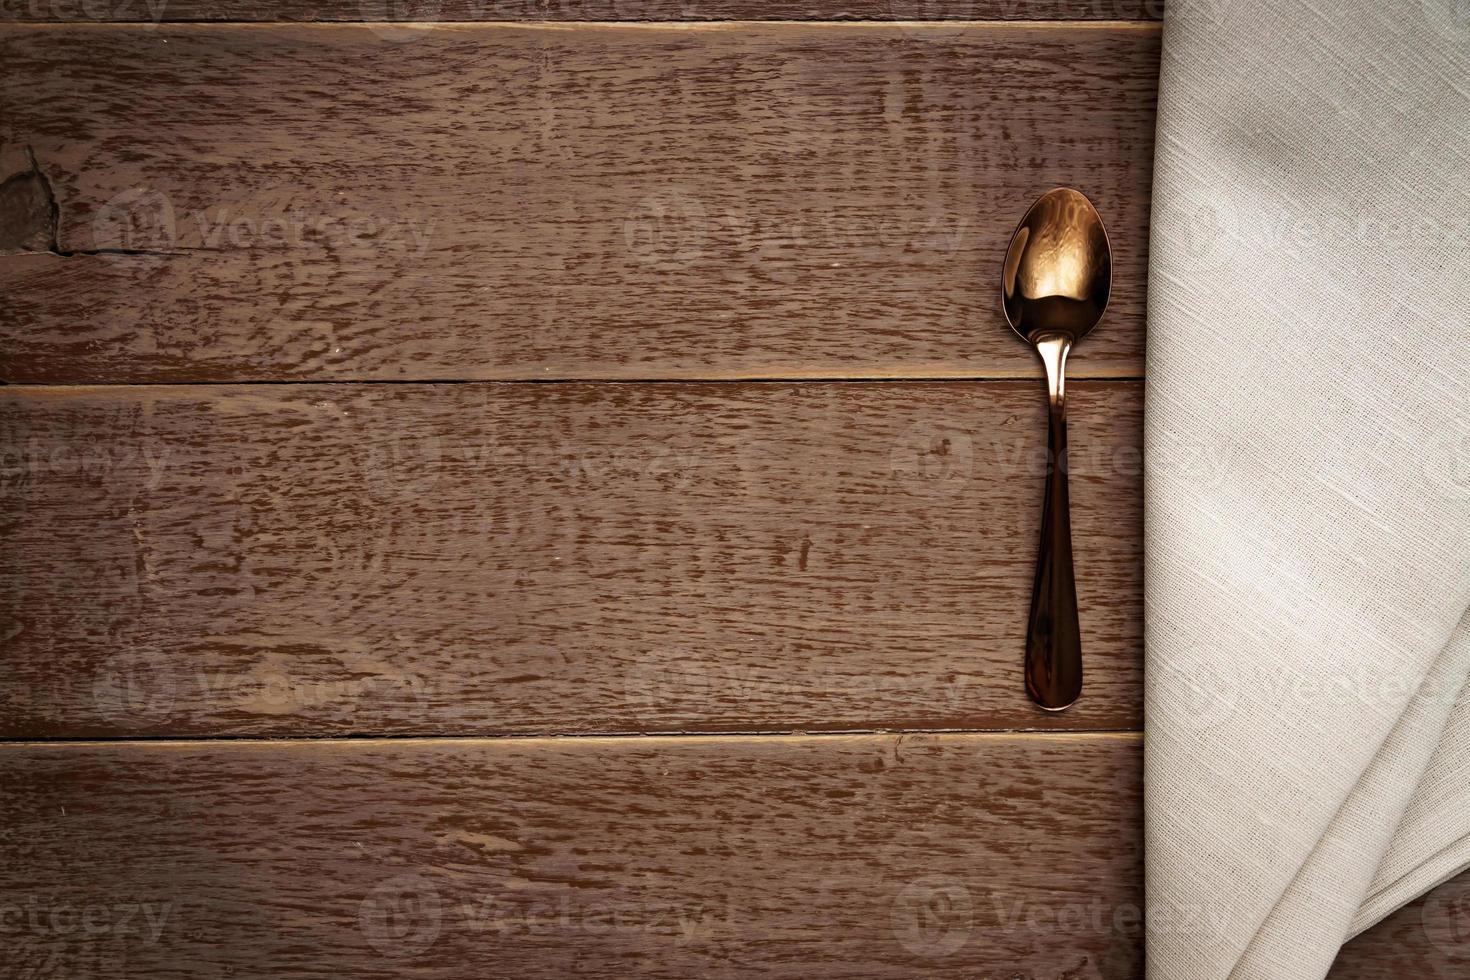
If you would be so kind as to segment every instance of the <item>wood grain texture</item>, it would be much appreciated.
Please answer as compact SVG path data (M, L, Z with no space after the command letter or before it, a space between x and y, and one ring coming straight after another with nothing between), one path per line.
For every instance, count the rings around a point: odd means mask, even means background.
M1346 945L1334 965L1328 980L1400 980L1405 977L1420 980L1461 980L1470 975L1470 871L1436 888L1426 896L1396 911L1376 926Z
M70 744L0 746L0 923L13 976L193 978L432 977L785 977L1133 980L1142 976L1141 751L1138 735L937 735L887 736ZM1343 949L1331 980L1460 980L1470 951L1465 919L1466 876L1396 914Z
M893 736L0 746L0 895L30 917L8 914L7 959L30 976L302 978L727 977L1135 978L1141 975L1141 754L1138 736ZM90 915L97 928L63 933L55 925Z
M56 204L57 227L22 229L19 240L48 239L53 250L0 256L0 377L13 382L248 380L1039 376L1035 356L1003 326L997 302L999 260L1012 227L1036 194L1057 184L1077 185L1096 199L1114 237L1116 275L1112 312L1072 360L1074 376L1138 376L1142 371L1144 287L1158 35L1155 25L442 25L424 31L356 26L9 26L4 32L2 177L44 176Z
M0 20L39 22L136 22L228 21L467 22L492 21L815 21L1156 20L1162 17L1164 0L0 0Z
M329 385L16 389L0 392L6 452L0 576L0 733L13 737L128 734L535 733L1003 728L1137 728L1141 692L1141 385L1084 381L1071 389L1071 485L1088 688L1077 708L1057 716L1034 709L1022 690L1021 661L1045 462L1042 388L1026 381L959 384Z

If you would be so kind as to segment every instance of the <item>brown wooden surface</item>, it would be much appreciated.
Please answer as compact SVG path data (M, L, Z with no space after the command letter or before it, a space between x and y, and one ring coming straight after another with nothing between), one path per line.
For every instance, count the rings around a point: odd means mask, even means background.
M37 22L304 21L433 22L480 21L767 21L771 20L820 21L1152 20L1162 17L1163 0L0 0L0 19Z
M1007 331L998 313L996 271L1013 224L1037 193L1060 183L1079 186L1097 199L1115 237L1115 288L1109 320L1074 356L1074 376L1141 375L1144 275L1158 34L1156 25L723 25L444 26L400 45L363 26L11 26L4 31L6 132L0 171L14 180L11 208L35 221L34 194L48 185L60 219L55 229L0 221L13 250L46 240L61 253L124 248L147 253L0 256L0 378L13 382L523 378L1038 376L1037 358Z
M1020 668L1043 475L1044 392L1033 382L1002 383L551 385L327 385L15 389L0 393L5 461L0 592L7 669L0 676L0 732L6 735L436 733L1138 727L1141 671L1140 384L1085 381L1072 387L1072 500L1089 686L1081 704L1065 714L1040 713L1023 694Z
M963 735L176 743L10 745L0 748L0 907L10 976L139 977L541 977L923 977L1133 980L1142 976L1140 739L1123 735ZM1462 977L1470 947L1455 929L1470 878L1402 911L1343 951L1332 980L1455 980Z
M1140 739L1122 734L1075 736L881 736L7 746L0 750L0 902L38 908L39 927L11 927L6 958L26 976L245 977L708 977L1139 977L1141 970ZM55 909L115 917L137 905L130 929L58 936L50 921Z
M1328 980L1395 980L1400 977L1430 980L1463 980L1470 975L1470 873L1466 873L1442 885L1424 897L1396 911L1376 926L1346 945L1333 968Z
M801 977L1128 978L1142 976L1139 735L1122 731L814 736L835 729L1139 728L1139 385L1116 381L1073 385L1073 498L1089 677L1085 700L1061 717L1035 713L1020 693L1019 664L1040 480L1041 396L1034 382L830 384L21 386L0 394L0 738L373 735L363 740L0 743L0 975L88 977ZM1074 377L1142 374L1144 272L1158 33L1152 7L1127 0L812 3L697 0L545 4L464 0L0 0L0 19L57 23L0 31L0 381L68 382L1035 377L1036 364L998 321L992 276L1013 221L1039 190L1072 183L1098 198L1118 249L1113 311L1072 363ZM1333 980L1459 980L1470 973L1470 876L1397 913L1343 950ZM931 20L929 24L154 26L167 21ZM385 739L385 735L675 732L698 729L748 734L654 737Z

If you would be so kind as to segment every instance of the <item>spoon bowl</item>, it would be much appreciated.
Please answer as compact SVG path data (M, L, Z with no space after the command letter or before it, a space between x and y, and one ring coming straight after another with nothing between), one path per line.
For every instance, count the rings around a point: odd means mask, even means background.
M1065 364L1072 347L1099 323L1107 306L1111 285L1111 250L1101 216L1085 195L1067 187L1046 192L1032 205L1012 236L1002 271L1002 305L1007 322L1017 335L1035 348L1045 367L1049 399L1049 452L1039 551L1028 625L1026 657L1026 688L1033 701L1048 711L1061 711L1075 702L1082 691L1081 643L1071 539L1067 469Z
M1076 344L1096 326L1107 307L1111 285L1111 251L1104 224L1089 198L1072 188L1057 188L1041 196L1027 212L1012 237L1005 260L1002 284L1003 309L1009 325L1022 339L1034 344L1040 334L1063 335Z

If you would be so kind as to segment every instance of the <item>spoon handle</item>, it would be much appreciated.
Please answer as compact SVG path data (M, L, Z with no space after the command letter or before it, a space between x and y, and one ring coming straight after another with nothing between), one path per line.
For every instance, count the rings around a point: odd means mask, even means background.
M1039 551L1028 626L1026 657L1026 687L1033 701L1046 710L1059 711L1075 703L1082 689L1081 645L1074 573L1069 510L1065 384L1065 363L1073 341L1069 337L1055 335L1036 338L1035 343L1046 369L1049 400L1049 452Z

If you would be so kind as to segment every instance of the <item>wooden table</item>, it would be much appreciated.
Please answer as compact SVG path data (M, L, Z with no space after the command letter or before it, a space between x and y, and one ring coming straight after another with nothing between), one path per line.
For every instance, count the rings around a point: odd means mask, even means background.
M6 0L0 185L1 495L0 922L14 977L1136 977L1142 975L1141 395L1147 226L1159 31L1151 3L1077 0L532 3L456 0L393 9L428 26L389 22L375 0ZM1044 462L1038 365L999 320L996 275L1005 238L1033 196L1064 183L1097 199L1117 247L1113 310L1073 359L1073 504L1088 674L1085 700L1061 716L1036 712L1021 690L1020 662ZM1334 978L1464 977L1470 959L1459 881L1348 945Z

